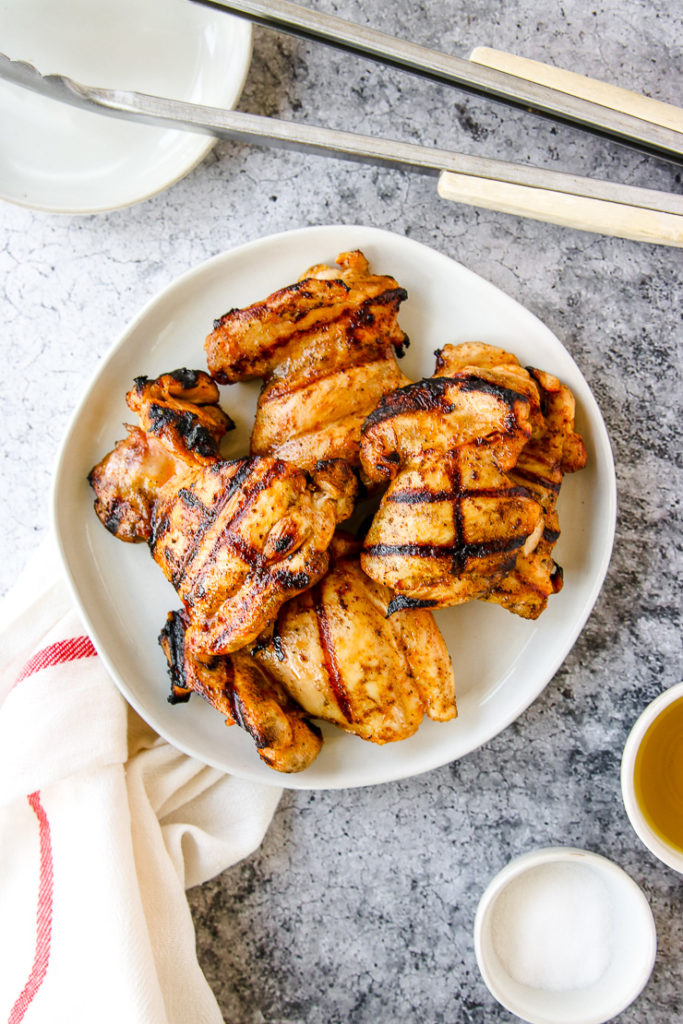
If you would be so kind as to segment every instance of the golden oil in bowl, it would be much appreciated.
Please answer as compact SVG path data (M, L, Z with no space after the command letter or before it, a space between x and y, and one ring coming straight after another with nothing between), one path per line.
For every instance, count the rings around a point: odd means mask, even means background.
M635 798L650 828L666 843L683 853L683 696L663 709L646 730L635 758L633 782Z

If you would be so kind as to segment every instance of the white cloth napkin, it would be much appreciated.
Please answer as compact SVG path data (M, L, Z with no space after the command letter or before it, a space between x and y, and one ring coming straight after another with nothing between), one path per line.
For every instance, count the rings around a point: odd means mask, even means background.
M222 1024L222 1015L196 959L194 929L184 889L205 881L249 854L260 844L280 798L280 787L261 786L226 775L182 754L157 736L128 706L105 671L73 606L50 548L35 557L0 610L0 1021L21 1024Z

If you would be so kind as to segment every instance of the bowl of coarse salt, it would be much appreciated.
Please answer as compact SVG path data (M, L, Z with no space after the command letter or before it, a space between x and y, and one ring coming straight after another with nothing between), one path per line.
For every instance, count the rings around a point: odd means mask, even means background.
M651 909L641 889L619 866L599 855L568 847L554 847L534 851L514 859L492 880L481 898L475 920L474 938L477 963L490 992L503 1006L529 1024L603 1024L621 1012L639 995L651 975L656 953L656 929Z

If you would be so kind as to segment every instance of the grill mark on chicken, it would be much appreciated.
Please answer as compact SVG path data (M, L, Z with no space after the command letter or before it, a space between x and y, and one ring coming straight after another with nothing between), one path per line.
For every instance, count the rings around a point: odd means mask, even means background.
M271 314L270 303L274 300L279 300L288 295L298 295L303 298L311 298L313 294L307 286L308 278L280 289L271 295L269 301L252 305L246 309L235 307L213 321L213 327L216 331L230 319L240 320L265 319ZM318 285L329 291L340 289L347 293L351 290L341 279L327 280L321 278ZM295 319L302 319L311 312L311 308L302 311ZM314 309L318 308L324 304L319 303Z
M546 592L543 587L536 584L533 580L513 569L507 578L516 580L521 584L522 584L526 592L530 591L536 594L538 594L541 599L545 600L547 596Z
M478 497L495 498L503 496L508 497L529 497L528 489L520 485L508 488L464 488L460 490L449 490L431 491L427 489L408 489L401 491L395 491L386 495L386 501L392 503L418 504L423 503L435 503L443 501L450 501L460 498L474 498Z
M488 555L515 551L526 543L526 536L499 538L487 541L447 545L411 544L388 544L384 543L366 546L363 550L366 556L386 557L394 555L405 557L420 557L442 559L448 558L465 562L471 558L482 558Z
M357 370L378 365L382 367L386 362L386 355L382 355L359 362L349 362L339 367L337 371L332 371L327 367L321 367L320 372L314 375L306 376L300 381L295 383L286 378L281 382L276 382L277 378L273 377L273 383L269 384L267 390L263 392L259 399L259 403L262 408L269 403L311 388L316 384L329 378L331 374L345 372L351 369Z
M267 582L258 572L253 574L248 600L242 601L240 608L233 607L230 622L223 631L215 637L213 645L215 650L225 645L226 638L233 632L240 632L244 623L248 623L252 619L254 607L258 602L261 594L265 587Z
M244 485L251 474L254 473L258 466L258 458L247 457L242 460L242 464L231 479L227 488L220 494L219 499L216 504L212 509L213 517L216 518L238 490ZM219 463L213 470L218 474L221 472L221 467Z
M193 543L180 565L172 572L171 581L176 589L181 585L203 541L206 531L217 518L232 496L255 469L255 459L247 458L234 476L214 507L209 509L191 490L184 488L180 489L185 493L179 494L184 505L202 510L203 522L198 525L193 537ZM167 512L157 519L156 514L153 519L149 545L153 553L158 543L162 543L165 535L171 528L171 519ZM208 472L220 472L220 465L209 468ZM168 547L165 553L168 562L172 548Z
M194 492L187 488L183 487L178 490L178 498L188 507L199 511L202 516L203 522L197 527L196 536L196 543L200 543L205 531L215 520L218 513L218 507L210 508L202 502ZM153 520L149 545L153 552L157 543L170 528L170 516L166 514ZM196 548L196 544L185 560L184 565L187 565L194 555ZM172 581L175 587L183 577L185 572L181 572L179 577L173 576ZM167 560L170 554L170 549L166 554Z
M199 526L193 536L193 542L184 561L180 574L172 579L173 585L177 588L185 578L188 570L194 561L196 555L202 544L207 530L218 518L232 497L240 488L244 487L245 503L248 506L259 491L258 487L248 491L245 485L249 477L256 471L258 462L252 458L247 458L232 478L229 485L221 495L215 506L210 510L195 496L196 504L202 507L207 514L204 518L204 522ZM246 510L243 506L225 525L226 532L233 524L237 514L245 515ZM207 559L202 561L212 562L219 539L217 538ZM157 532L157 536L161 537L162 533ZM187 498L182 499L187 505ZM166 526L170 525L167 520Z
M247 564L255 575L266 570L269 578L280 586L283 591L299 590L307 588L310 584L310 576L304 572L294 573L288 570L273 570L269 565L269 559L241 537L228 535L219 538L216 543L231 552ZM194 588L196 596L201 598L206 595L200 579ZM185 598L187 606L191 606L195 603L190 594Z
M349 723L353 722L353 714L349 699L343 681L332 638L329 621L322 597L322 588L319 583L311 592L311 599L316 618L319 638L324 662L328 677L331 690L344 717Z
M273 580L278 584L283 591L301 592L310 586L311 580L310 576L304 572L294 573L285 569L265 574L259 571L260 566L256 566L254 571L251 575L251 584L249 598L243 602L240 609L234 608L232 612L230 623L222 633L218 635L214 642L214 648L218 648L224 645L227 637L232 634L240 631L243 624L248 624L252 621L254 613L254 606L258 604L261 594ZM254 553L254 562L259 557Z
M367 328L374 324L376 317L371 311L372 306L393 306L396 313L401 302L407 298L407 292L401 288L394 288L364 300L358 308L351 307L342 310L335 319L318 328L321 335L328 334L347 319L344 331L346 338L353 342L357 340L354 333L360 328ZM292 381L289 375L279 382L277 369L260 399L260 406L264 406L275 400L298 393L329 377L331 371L329 366L321 365L319 372L305 373L300 381ZM353 359L351 350L347 352L345 358L338 368L338 372L352 368L356 369L385 363L392 348L398 357L402 357L411 340L402 332L401 341L387 339L383 348L378 347L374 358L357 361ZM287 345L295 344L297 340L310 334L310 327L301 331L295 332L286 338ZM271 346L262 348L263 353L271 357L274 351L285 343L282 339L278 339Z
M242 487L242 503L222 526L225 531L232 530L243 520L256 499L276 478L284 476L285 472L285 466L277 462L269 467L264 475L249 487L244 483ZM252 473L257 467L256 460L249 460L253 463L250 468ZM223 509L226 503L221 503Z
M544 526L543 535L543 539L554 545L559 538L560 534L560 530L555 530Z
M527 396L498 384L493 383L473 374L464 374L458 378L440 377L433 377L391 392L365 420L363 429L366 433L372 426L403 414L415 411L449 413L455 410L454 404L445 400L448 387L457 387L459 391L477 392L498 398L507 404L511 412L517 402L528 402Z
M396 287L367 298L357 307L345 307L338 312L334 319L319 325L318 330L324 332L348 318L347 335L352 336L357 328L370 326L374 321L374 315L370 311L370 306L395 306L396 310L407 297L407 292L404 288ZM273 339L270 344L261 346L261 357L270 360L279 349L292 345L310 333L311 327L305 327L300 330L285 332L280 336ZM231 310L213 323L214 331L219 330L228 319L263 320L272 314L268 303L242 310ZM231 365L232 377L220 368L213 370L212 375L217 382L226 384L235 379L235 375L242 375L249 364L250 357L246 356L242 359L235 359ZM314 314L316 310L326 308L326 304L321 302L302 311L292 319L293 324ZM398 356L402 356L410 343L405 333L401 341L391 343ZM311 298L313 294L301 288L299 283L281 291L283 292L297 293L304 298ZM325 284L342 285L347 293L351 290L340 281Z
M453 505L454 550L452 560L452 574L457 575L464 571L468 557L463 548L465 541L465 532L462 502L460 496L462 489L462 476L458 465L453 461L447 466L447 474L451 485L451 489L456 496Z
M208 507L188 488L183 487L178 490L178 497L186 506L200 511L203 516L209 521L213 521L216 515L215 510Z
M539 474L516 465L509 475L524 479L530 482L559 494L561 487L561 481L553 481Z

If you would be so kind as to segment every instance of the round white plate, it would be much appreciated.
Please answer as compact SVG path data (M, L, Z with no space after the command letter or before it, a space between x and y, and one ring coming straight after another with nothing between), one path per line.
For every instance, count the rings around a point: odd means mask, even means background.
M234 107L238 101L251 60L251 27L247 22L184 0L66 0L58 4L47 0L0 0L1 49L9 58L31 62L43 74L62 73L88 85L132 90L221 107ZM216 141L200 134L136 124L77 109L6 82L0 82L0 121L3 143L0 149L0 198L20 205L58 213L95 213L130 205L158 193L192 170Z
M377 783L413 775L452 761L493 737L521 714L548 683L573 644L595 602L609 563L615 526L616 484L610 445L599 409L580 371L556 337L528 311L463 266L425 246L389 232L368 227L332 226L303 229L259 240L215 257L182 277L148 305L112 349L86 393L66 435L56 474L54 509L56 531L68 575L94 643L128 701L161 734L184 751L234 774L293 788L337 788ZM558 508L563 531L555 553L565 572L565 586L536 622L525 621L491 604L475 602L436 613L453 659L459 714L457 721L440 725L426 720L411 739L380 747L326 726L322 753L310 768L298 775L280 775L261 764L250 738L239 727L226 728L221 715L197 697L182 705L167 704L169 685L157 637L169 610L179 607L179 600L143 545L126 545L109 534L94 515L87 473L125 433L122 424L134 420L124 401L135 375L154 376L181 366L205 368L203 343L214 319L233 307L243 307L296 280L309 265L334 260L341 251L362 248L375 272L393 275L410 293L400 312L400 323L412 340L402 368L413 380L433 373L435 349L446 343L477 339L506 347L523 361L556 374L571 387L577 400L577 424L588 445L588 468L565 478ZM229 438L229 458L247 453L259 384L222 388L222 405L238 424Z

